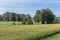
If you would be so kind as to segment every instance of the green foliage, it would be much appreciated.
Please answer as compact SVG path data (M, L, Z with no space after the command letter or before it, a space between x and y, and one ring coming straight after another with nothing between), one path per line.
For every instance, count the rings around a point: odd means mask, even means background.
M23 25L26 24L26 21L23 20L22 23Z
M55 21L56 23L60 23L60 17L56 17Z
M3 17L4 16L0 15L0 21L3 21Z
M41 13L39 9L38 11L37 9L36 14L34 17L34 21L36 22L40 22L41 20Z
M33 24L32 19L32 18L28 13L27 18L27 24L30 24L28 25Z
M38 22L38 25L40 22L42 22L42 24L45 24L46 23L46 24L50 24L53 23L54 20L55 18L55 16L52 11L49 8L38 10L36 12L35 16L32 18L29 14L28 15L25 15L25 14L18 14L14 12L5 12L3 15L0 15L0 19L1 21L21 21L22 22L22 24L28 23L27 24L30 23L31 20L31 24L33 21L37 23ZM27 22L29 22L27 23ZM34 20L33 20L34 19Z
M53 13L50 9L46 8L48 9L42 9L41 11L42 15L41 13L42 21L43 25L45 22L45 20L47 24L53 23L53 22L55 18L54 14Z
M18 25L21 25L21 23L18 23Z
M24 14L21 15L22 19L22 24L26 24L26 15Z
M13 21L13 25L16 25L15 21L14 23Z
M1 16L3 16L3 20L6 21L22 21L24 19L22 18L26 16L23 16L26 14L17 14L13 12L6 12ZM1 18L0 19L2 18L0 15Z
M27 23L27 24L31 25L29 24L33 24L34 23L30 20L28 20Z
M16 21L16 13L12 12L5 12L3 15L3 20L6 21Z
M39 23L41 20L42 24L48 23L47 24L53 23L53 22L55 18L55 16L51 10L47 8L48 9L44 9L38 10L36 11L36 15L34 17L34 21Z
M16 21L21 21L21 19L20 14L16 14Z
M10 12L5 12L3 15L3 20L5 21L9 21L9 16Z
M16 21L16 13L12 12L10 16L11 21Z

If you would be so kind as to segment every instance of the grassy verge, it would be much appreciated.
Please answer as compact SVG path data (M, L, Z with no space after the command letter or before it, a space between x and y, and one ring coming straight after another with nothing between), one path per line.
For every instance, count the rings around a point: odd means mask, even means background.
M6 26L9 25L9 26L13 25L14 22L10 21L0 21L0 26L4 26L2 25ZM22 25L22 23L21 22L17 22L16 20L15 24L18 25ZM40 23L42 22L38 23L33 22L34 25L42 24ZM26 25L27 25L27 24L26 23Z
M44 40L60 40L60 33L55 35L54 35L50 37L43 39Z

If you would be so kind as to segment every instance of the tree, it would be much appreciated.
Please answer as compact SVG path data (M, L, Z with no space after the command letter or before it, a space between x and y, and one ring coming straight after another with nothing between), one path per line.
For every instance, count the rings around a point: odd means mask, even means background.
M8 16L9 20L9 21L13 21L13 25L17 25L15 24L16 18L16 13L12 12L9 12L9 18Z
M0 21L3 21L3 17L4 16L0 15Z
M21 21L21 17L20 14L16 14L16 21Z
M21 14L22 21L22 25L23 23L25 26L26 22L26 15L25 14Z
M41 20L42 24L45 24L46 18L46 9L42 9L41 12Z
M41 13L39 9L38 11L37 9L36 14L34 17L34 21L39 23L41 20Z
M16 13L12 12L11 12L9 16L9 20L12 21L16 21Z
M10 12L5 12L3 15L3 20L5 21L9 21L9 16Z
M30 24L28 25L33 24L32 18L28 13L27 18L27 24Z
M42 15L41 13L42 20L42 24L45 24L45 21L48 25L49 24L53 23L55 17L53 13L50 9L46 8L48 9L42 9L41 11Z
M6 21L16 21L16 13L12 12L5 12L3 15L3 20Z

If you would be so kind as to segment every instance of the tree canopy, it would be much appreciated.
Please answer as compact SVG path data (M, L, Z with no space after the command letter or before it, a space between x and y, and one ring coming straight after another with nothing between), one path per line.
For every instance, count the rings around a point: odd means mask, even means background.
M53 22L55 18L55 16L52 11L48 8L45 9L37 10L34 17L32 18L30 14L24 15L26 14L18 14L14 12L6 12L2 15L0 15L0 21L19 21L23 24L33 24L33 22L39 22L37 23L41 22L43 24L49 24L53 23ZM34 20L33 21L33 19L34 19Z
M48 24L53 23L55 17L53 13L50 9L46 8L46 9L37 10L35 17L34 15L34 19L36 22L40 22L41 20L42 24L46 24L44 23Z

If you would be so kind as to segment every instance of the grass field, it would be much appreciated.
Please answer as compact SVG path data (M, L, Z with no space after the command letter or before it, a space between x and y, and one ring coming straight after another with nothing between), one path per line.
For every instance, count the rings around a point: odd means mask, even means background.
M44 37L47 36L48 37L50 35L54 34L58 32L59 33L60 31L60 24L46 24L34 25L12 25L12 22L6 22L8 23L4 22L6 23L0 22L0 40L39 40L43 39L44 40ZM60 39L60 37L59 39L60 35L59 37L60 34L58 34L56 35L53 37L53 36L46 39L49 40L56 40L54 39L58 40ZM57 39L56 38L57 36Z
M47 40L60 40L60 34L57 34L51 37L47 38Z

